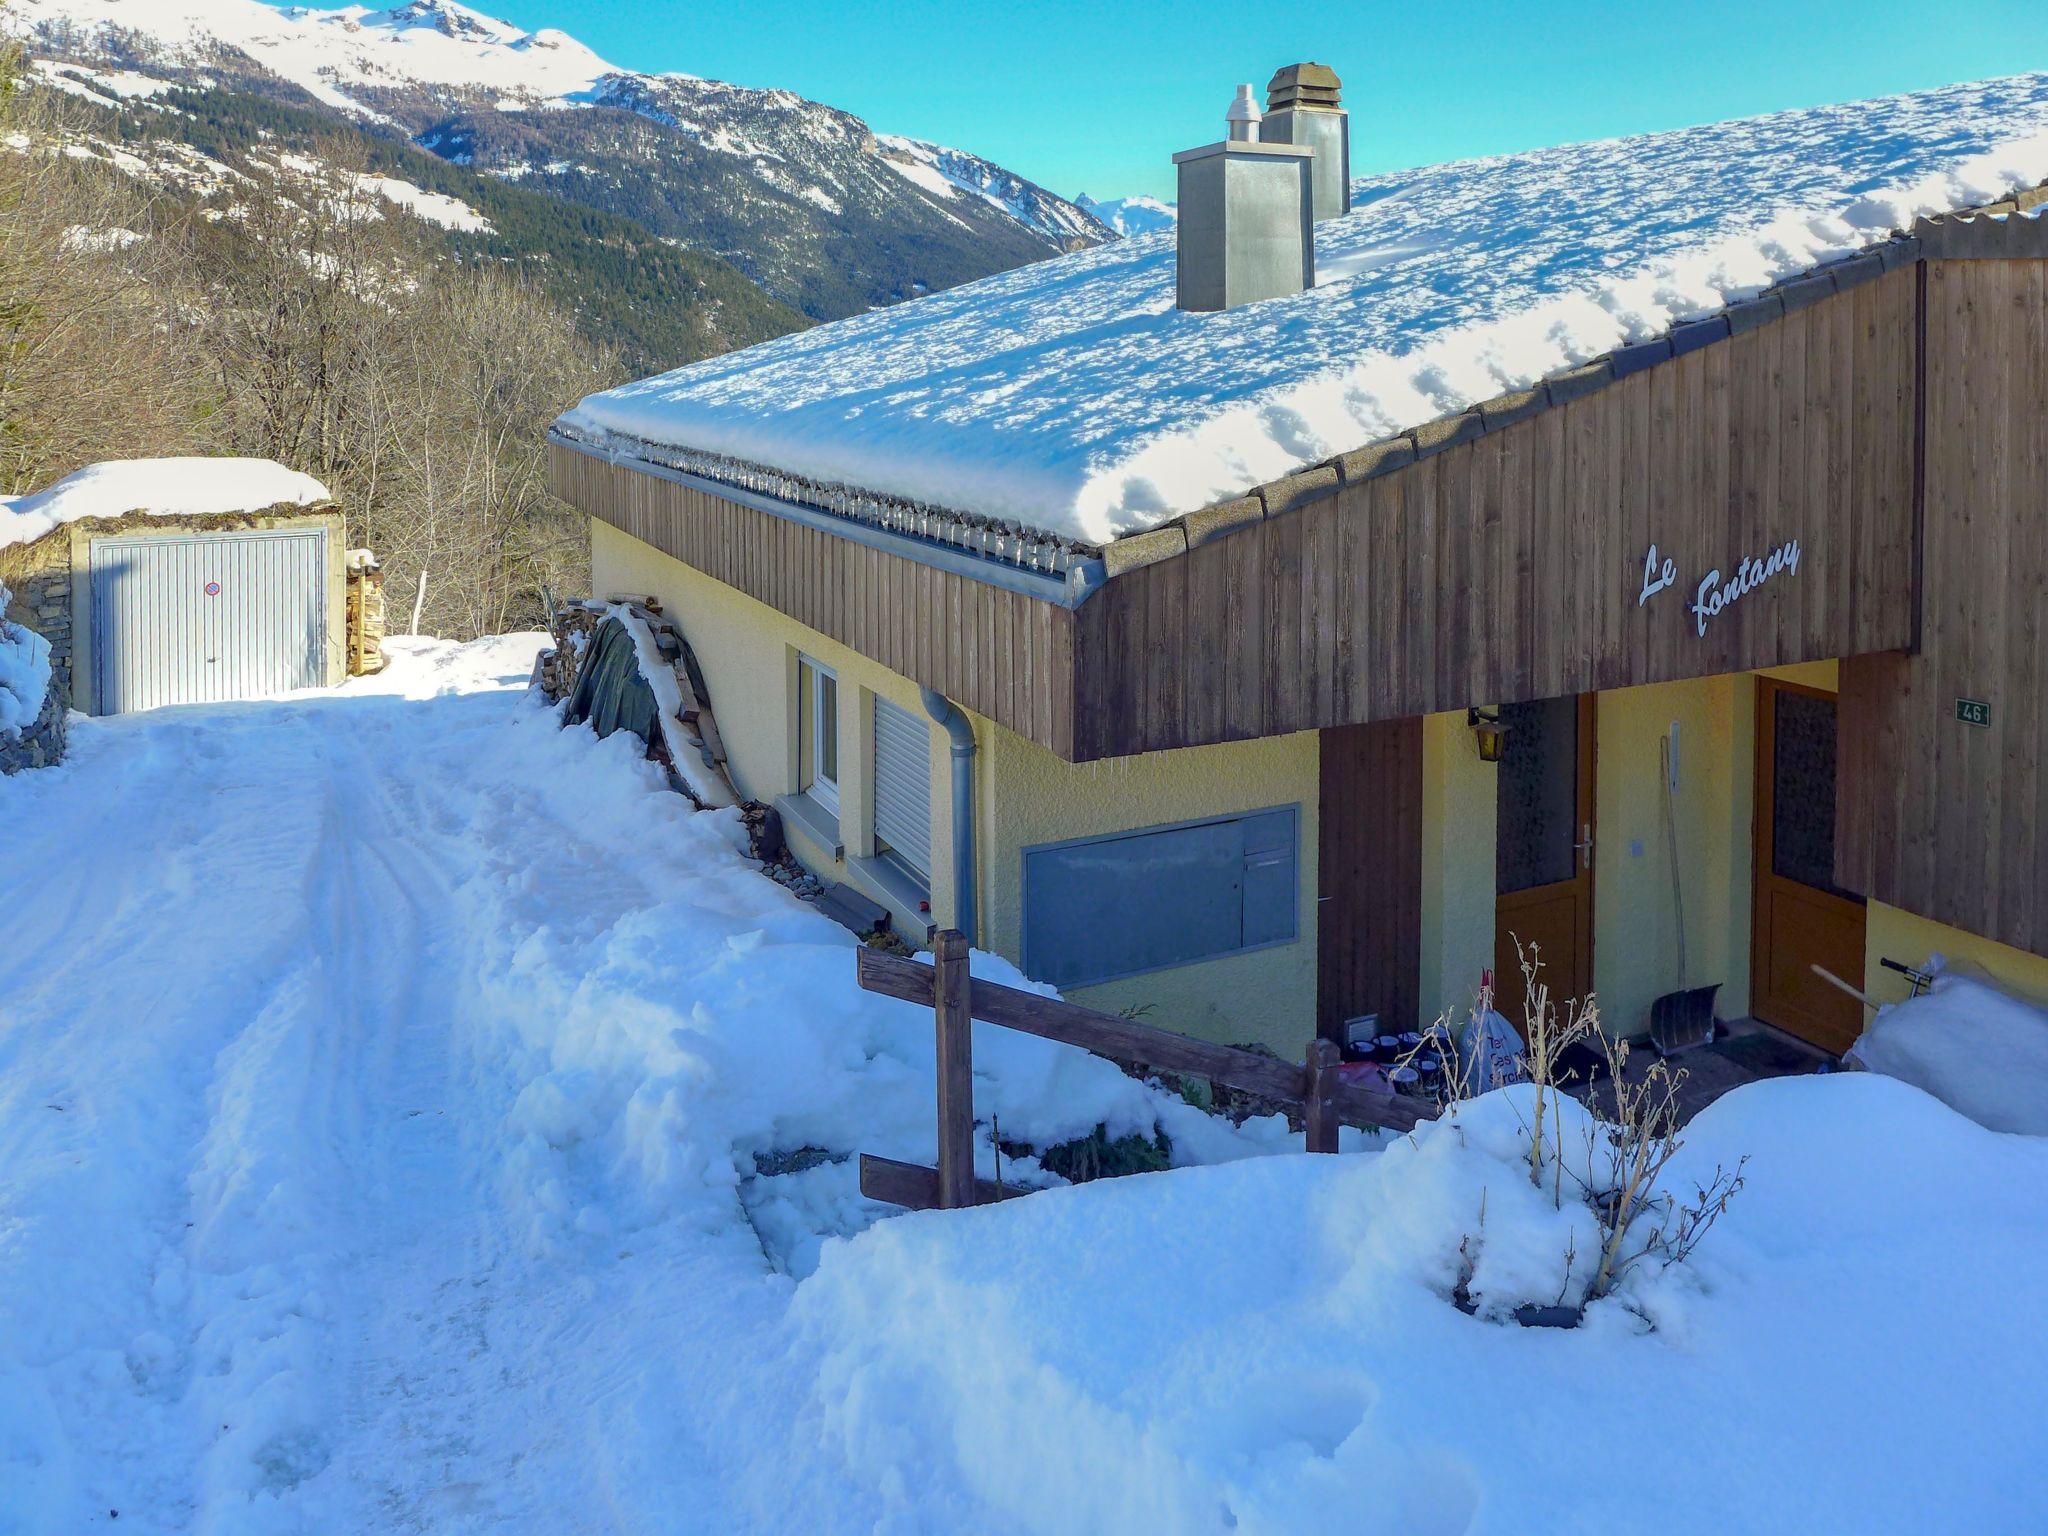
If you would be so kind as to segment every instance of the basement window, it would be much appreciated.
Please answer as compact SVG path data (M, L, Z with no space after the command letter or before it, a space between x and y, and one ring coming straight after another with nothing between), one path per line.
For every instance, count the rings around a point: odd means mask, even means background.
M1036 980L1064 987L1085 985L1293 942L1298 934L1298 807L1290 806L1024 849L1023 970Z

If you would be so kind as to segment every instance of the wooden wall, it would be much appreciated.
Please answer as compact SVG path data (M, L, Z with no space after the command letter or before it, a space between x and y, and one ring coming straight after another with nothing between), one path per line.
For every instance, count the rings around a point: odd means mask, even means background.
M1730 340L1707 346L1477 440L1119 577L1078 611L1075 756L1086 758L1429 713L1472 703L1546 697L1894 648L1910 643L1913 598L1912 468L1914 272L1907 267ZM1798 537L1801 569L1758 588L1697 634L1689 607L1700 578ZM1677 562L1677 584L1637 606L1650 543Z
M1841 672L1842 792L1838 803L1837 878L1843 885L1882 901L2023 949L2048 955L2048 666L2041 652L2048 641L2048 261L1976 260L1926 263L1926 393L1922 627L1918 652L1846 660ZM1958 698L1991 705L1988 729L1956 719Z
M1335 1040L1345 1019L1375 1011L1393 1031L1416 1029L1420 987L1423 759L1421 719L1414 717L1366 725L1334 728L1320 733L1318 960L1318 1029Z
M1061 755L1072 758L1073 613L1065 608L902 558L676 483L609 463L558 444L551 445L551 481L557 495L588 513ZM687 631L689 616L675 615Z

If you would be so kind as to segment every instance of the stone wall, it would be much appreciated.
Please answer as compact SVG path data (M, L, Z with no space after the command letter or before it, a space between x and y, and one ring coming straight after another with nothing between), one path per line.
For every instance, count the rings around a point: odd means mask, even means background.
M65 752L68 703L68 694L62 676L54 673L41 712L28 729L20 733L0 732L0 775L11 775L26 769L50 766L60 761Z
M74 653L71 544L63 529L28 544L0 549L0 585L12 589L12 598L3 617L38 633L49 641L54 692L60 689L67 702L73 692L72 666Z

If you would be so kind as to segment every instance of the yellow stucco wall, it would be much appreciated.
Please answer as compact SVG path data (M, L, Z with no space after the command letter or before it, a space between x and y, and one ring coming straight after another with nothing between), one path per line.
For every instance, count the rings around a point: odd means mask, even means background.
M835 880L848 880L890 908L898 930L917 941L927 921L950 923L954 909L950 863L952 821L947 740L936 728L932 732L932 831L931 914L920 913L864 878L854 861L873 854L869 801L872 698L878 695L926 719L917 688L907 680L779 612L594 519L592 525L592 584L599 596L652 595L685 633L704 673L712 707L742 794L766 802L799 790L797 657L807 655L831 669L839 679L841 858L793 820L784 821L790 845L808 869Z
M1146 1022L1225 1042L1261 1041L1297 1061L1314 1030L1318 753L1315 733L1073 765L985 718L970 714L977 743L975 797L980 945L1015 960L1021 958L1022 849L1035 844L1295 803L1300 806L1298 938L1292 943L1069 991L1072 999L1108 1010L1144 1007ZM654 595L687 636L703 670L722 736L745 796L769 801L798 789L800 718L795 657L808 654L839 677L841 835L846 857L837 858L793 820L785 822L792 848L813 872L865 888L854 861L873 852L868 818L872 697L878 695L924 716L916 685L803 625L603 523L592 521L592 581L599 596ZM954 921L950 750L946 734L934 727L932 735L932 920L942 927ZM891 907L900 931L915 936L926 915Z
M1482 972L1493 965L1496 888L1497 768L1479 759L1476 740L1464 710L1427 716L1423 723L1422 900L1418 1014L1426 1020L1446 1012L1461 1021L1472 1005Z
M2006 991L2048 1008L2048 958L2022 951L1882 903L1873 902L1868 905L1865 992L1882 1003L1904 1000L1910 991L1905 979L1879 963L1886 956L1917 968L1935 954L1979 970Z
M1717 1007L1725 1018L1746 1012L1748 981L1748 815L1737 803L1736 782L1748 783L1748 759L1735 749L1738 694L1748 695L1746 680L1723 676L1601 693L1597 701L1596 837L1594 855L1595 985L1606 1026L1623 1035L1647 1031L1653 999L1680 987L1678 950L1682 909L1687 986L1720 983ZM1678 775L1667 830L1664 746L1673 723L1678 726ZM1674 841L1678 884L1674 890Z
M1022 954L1022 849L1043 843L1280 806L1299 806L1297 930L1294 942L1067 991L1073 1000L1108 1011L1144 1007L1144 1022L1223 1043L1262 1043L1297 1061L1315 1030L1319 739L1311 732L1254 741L1146 754L1075 765L1001 727L976 720L988 781L982 910L984 942L1007 956Z
M981 945L1021 959L1023 849L1038 844L1285 805L1300 806L1297 936L1293 943L1070 991L1071 997L1106 1010L1144 1009L1146 1021L1223 1042L1259 1041L1296 1060L1315 1027L1318 759L1315 733L1072 765L982 716L970 716L976 733L976 829ZM1595 984L1608 1027L1630 1034L1646 1030L1652 1000L1678 986L1678 910L1666 833L1661 745L1673 721L1679 723L1680 773L1674 804L1690 985L1719 981L1718 1012L1731 1019L1748 1012L1755 676L1733 675L1607 692L1598 697ZM790 842L810 869L867 888L854 861L871 854L867 744L873 696L922 714L915 685L816 632L601 523L593 524L593 583L599 594L654 594L684 629L699 659L743 793L766 801L797 791L799 722L796 658L801 651L835 670L840 680L842 859L790 822ZM1420 998L1424 1015L1465 1009L1494 951L1496 769L1481 761L1463 710L1424 719ZM1974 962L2017 991L2048 999L2048 962L1877 904L1871 907L1867 988L1881 998L1903 995L1896 978L1876 965L1882 953L1918 963L1931 950ZM943 731L931 731L932 913L895 910L902 930L952 922L950 760ZM1836 664L1822 661L1769 674L1824 689L1836 687Z
M1717 1010L1724 1019L1746 1015L1749 1003L1755 676L1736 674L1604 692L1597 699L1594 983L1605 1024L1618 1034L1646 1031L1653 999L1678 987L1678 910L1683 906L1689 986L1718 981ZM1464 711L1429 716L1424 723L1423 888L1421 991L1424 1013L1468 1007L1479 973L1493 962L1497 781L1494 766L1481 762ZM1671 844L1666 833L1661 745L1674 721L1679 725L1679 783L1673 804L1682 898L1673 896ZM1826 661L1770 671L1769 676L1831 690L1836 686L1837 663Z

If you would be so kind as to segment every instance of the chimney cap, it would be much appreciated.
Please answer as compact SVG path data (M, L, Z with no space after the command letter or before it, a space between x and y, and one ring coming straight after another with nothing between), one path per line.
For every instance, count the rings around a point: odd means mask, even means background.
M1292 109L1341 110L1341 82L1332 68L1315 62L1303 62L1282 67L1273 76L1267 87L1269 113Z
M1244 141L1257 139L1256 127L1263 119L1251 84L1241 84L1226 114L1229 137L1233 140Z

